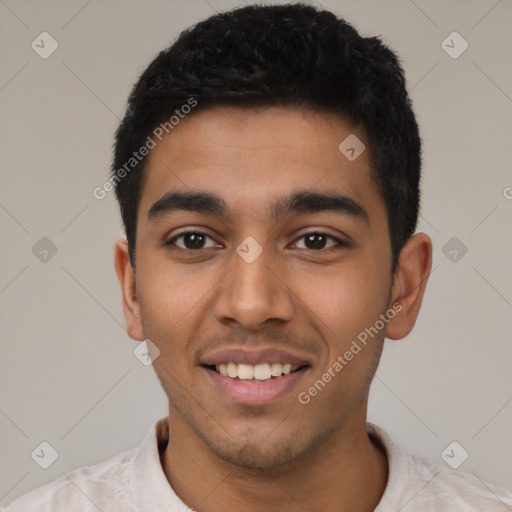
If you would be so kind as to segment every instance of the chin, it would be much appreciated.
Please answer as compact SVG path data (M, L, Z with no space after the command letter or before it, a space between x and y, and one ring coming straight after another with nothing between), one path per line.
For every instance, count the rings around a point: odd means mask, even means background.
M274 425L270 428L263 428L249 427L219 431L196 431L209 451L222 460L241 468L254 469L271 469L287 465L299 459L315 449L318 443L323 438L323 432L316 435L308 435L305 428L293 430L285 421Z
M241 468L254 469L268 469L280 467L295 460L301 453L298 453L297 444L292 441L275 443L271 446L265 441L265 437L260 435L260 438L258 442L230 443L232 444L224 443L220 445L210 445L209 448L215 455L225 461Z

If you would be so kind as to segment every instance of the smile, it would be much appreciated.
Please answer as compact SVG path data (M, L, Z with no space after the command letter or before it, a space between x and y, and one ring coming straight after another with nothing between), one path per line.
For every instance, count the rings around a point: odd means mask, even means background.
M220 396L231 405L254 406L268 405L278 402L298 386L299 382L310 368L309 366L292 366L288 364L265 363L254 365L227 363L221 363L214 366L201 366L209 382ZM230 372L233 377L225 375L220 371ZM272 368L275 373L280 375L272 375Z
M296 371L302 366L289 363L282 364L280 363L263 363L255 365L247 364L237 364L233 362L223 363L215 365L215 371L226 377L233 379L259 381L267 381Z
M231 404L250 406L264 405L274 403L292 391L308 371L312 368L314 361L310 354L296 352L288 348L281 348L269 346L248 349L237 346L232 346L220 349L200 357L198 362L206 377L207 381L221 398Z

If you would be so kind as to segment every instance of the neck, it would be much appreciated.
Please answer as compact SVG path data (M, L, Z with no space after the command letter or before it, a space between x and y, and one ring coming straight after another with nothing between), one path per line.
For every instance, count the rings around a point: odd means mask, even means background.
M366 433L365 407L363 414L347 423L304 456L280 467L268 469L257 469L238 467L215 456L188 427L170 414L169 419L170 441L162 457L162 466L170 485L183 502L198 512L227 512L243 510L248 512L273 511L302 512L306 510L373 511L384 493L388 476L388 463L385 453Z

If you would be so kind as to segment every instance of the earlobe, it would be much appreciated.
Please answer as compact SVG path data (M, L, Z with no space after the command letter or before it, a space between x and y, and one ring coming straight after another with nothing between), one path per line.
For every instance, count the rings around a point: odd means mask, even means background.
M142 342L145 338L143 331L139 299L137 295L135 273L131 263L129 254L128 243L124 238L117 241L115 248L115 267L118 278L120 284L123 304L123 310L127 326L128 335L133 339Z
M401 252L399 262L393 278L391 305L398 303L401 307L399 312L389 323L386 330L386 337L394 340L403 338L411 332L418 316L432 264L432 241L425 233L417 233L410 238L404 246Z

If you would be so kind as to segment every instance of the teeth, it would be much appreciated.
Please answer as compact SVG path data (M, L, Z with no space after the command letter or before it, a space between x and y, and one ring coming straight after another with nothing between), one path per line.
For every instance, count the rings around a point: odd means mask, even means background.
M231 362L227 364L227 373L228 377L232 378L236 378L238 375L238 365L237 365L234 363ZM218 366L217 369L218 371Z
M254 366L254 378L258 380L266 380L270 379L272 375L270 366L268 363L265 363Z
M250 365L243 364L239 364L238 367L238 378L240 379L244 379L248 380L254 378L254 366Z
M282 372L282 364L278 363L273 363L271 366L271 375L274 376L281 376Z
M216 371L225 376L232 378L238 378L241 380L250 380L254 379L264 381L271 379L271 377L279 377L283 375L286 375L298 369L300 366L292 366L291 364L271 363L273 364L265 363L256 365L240 364L238 365L232 362L217 364L216 367Z

